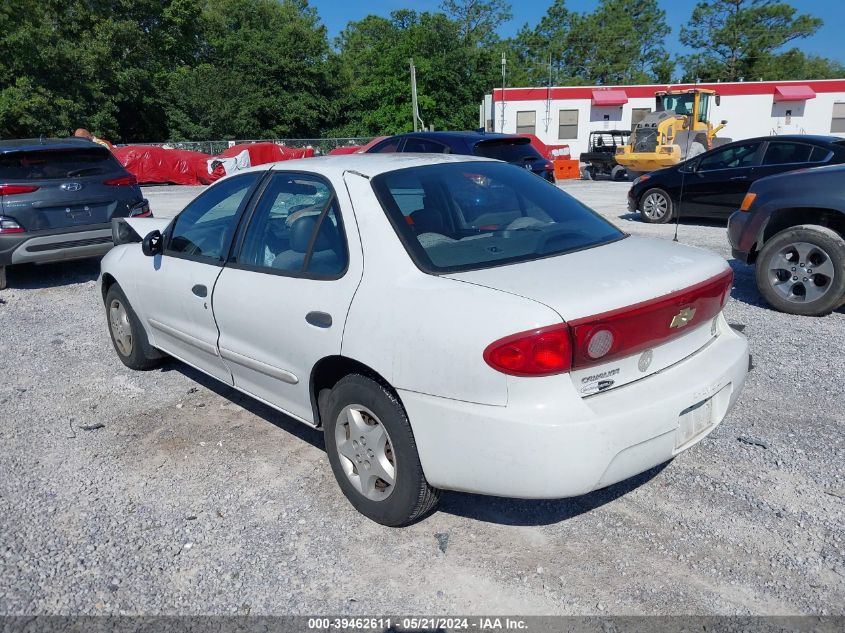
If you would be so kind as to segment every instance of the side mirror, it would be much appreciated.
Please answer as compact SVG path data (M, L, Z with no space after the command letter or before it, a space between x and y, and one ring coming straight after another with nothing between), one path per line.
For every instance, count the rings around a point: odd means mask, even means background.
M153 256L161 253L163 249L163 241L161 231L155 230L145 236L142 241L142 251L145 256Z

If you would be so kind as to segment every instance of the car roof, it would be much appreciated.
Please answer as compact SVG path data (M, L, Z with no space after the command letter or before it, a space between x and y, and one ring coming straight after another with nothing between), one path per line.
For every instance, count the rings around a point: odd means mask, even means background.
M437 139L459 139L471 142L478 142L487 140L491 141L513 139L524 139L525 137L520 135L490 132L470 131L424 131L422 132L412 132L395 135L391 138L410 137Z
M369 178L383 173L407 168L448 163L483 162L502 162L482 157L454 154L396 153L378 153L372 154L363 153L314 157L282 161L256 166L248 171L271 169L277 171L305 171L319 173L356 172ZM248 170L243 170L236 173L243 173Z
M80 148L106 148L87 139L75 137L63 138L65 139L51 138L19 139L0 139L0 153L5 153L21 151L53 150L57 149Z
M841 137L829 135L792 134L791 134L775 135L755 137L733 141L731 144L741 143L755 141L786 141L819 143L828 144L837 142L841 143L845 140Z

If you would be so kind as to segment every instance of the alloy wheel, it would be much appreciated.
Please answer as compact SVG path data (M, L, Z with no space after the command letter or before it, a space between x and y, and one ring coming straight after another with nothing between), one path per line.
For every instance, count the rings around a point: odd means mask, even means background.
M818 300L825 296L831 288L835 273L833 264L828 253L818 246L807 242L795 242L782 247L771 259L768 266L768 277L771 287L787 300L796 303L806 303Z
M656 192L652 192L643 199L642 210L643 214L653 220L658 220L664 217L668 211L669 203L667 199L663 194Z

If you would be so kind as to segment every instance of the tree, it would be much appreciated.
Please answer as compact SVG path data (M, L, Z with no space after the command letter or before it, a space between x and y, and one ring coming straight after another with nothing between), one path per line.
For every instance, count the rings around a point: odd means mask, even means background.
M464 129L477 127L479 103L485 93L493 87L497 72L495 53L463 38L461 34L462 24L441 13L419 13L409 10L392 12L390 19L371 15L358 22L350 23L338 38L337 68L344 88L341 93L345 118L334 131L342 135L372 135L397 133L412 130L410 74L409 63L412 57L416 66L420 113L425 123L439 129Z
M500 26L512 18L511 7L505 0L443 0L440 7L450 18L458 23L462 39L477 43L491 44L498 40L497 31Z
M698 3L694 9L688 26L682 27L680 41L697 52L682 58L687 79L735 81L741 78L756 79L780 79L780 72L773 59L777 51L790 42L813 35L823 23L818 17L797 13L796 9L788 4L777 0L706 0Z

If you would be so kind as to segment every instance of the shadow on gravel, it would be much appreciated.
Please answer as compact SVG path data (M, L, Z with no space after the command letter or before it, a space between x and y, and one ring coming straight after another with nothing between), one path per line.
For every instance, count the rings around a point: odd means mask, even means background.
M7 267L7 284L9 289L39 289L84 283L96 280L100 271L100 258L87 259L36 265L32 264L24 264Z
M679 224L682 226L697 226L719 228L727 228L727 219L705 218L681 218ZM627 212L617 216L620 219L643 222L641 223L646 224L642 221L639 213L633 213ZM674 221L663 226L674 226Z
M195 369L176 360L167 360L160 369L161 372L177 371L193 381L268 422L280 429L320 449L325 450L322 431L314 429L242 393Z
M605 488L578 497L556 500L531 500L515 499L451 492L445 493L437 510L443 512L484 522L516 526L534 526L547 525L565 521L600 507L624 495L648 482L659 474L670 462L666 462L634 477Z

